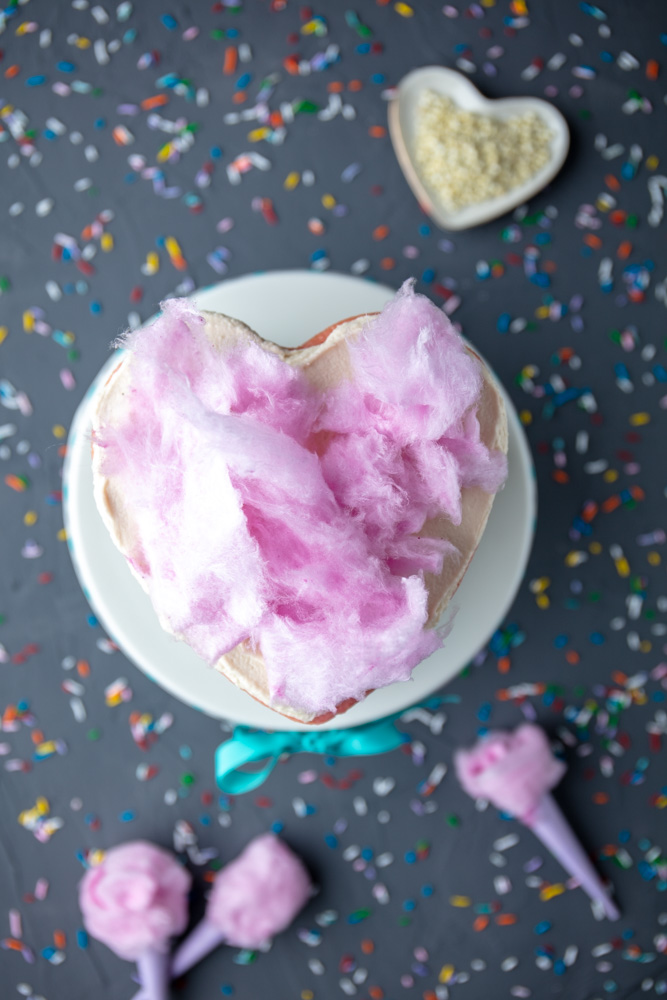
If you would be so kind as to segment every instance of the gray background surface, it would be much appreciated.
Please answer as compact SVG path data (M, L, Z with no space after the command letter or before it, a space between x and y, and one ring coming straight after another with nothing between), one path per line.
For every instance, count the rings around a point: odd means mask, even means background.
M136 2L130 20L118 25L114 4L107 5L108 23L99 25L89 8L31 0L6 22L0 73L16 63L18 75L0 81L0 101L24 112L39 157L19 156L13 136L0 144L0 272L12 285L0 298L0 324L10 331L0 347L0 374L33 402L32 415L2 409L0 420L18 429L6 439L2 474L30 476L25 493L0 483L1 710L25 701L36 723L1 732L2 763L24 761L20 770L0 769L0 938L8 933L5 912L18 908L34 966L14 951L0 951L0 998L14 997L20 983L51 1000L122 1000L132 995L131 969L99 944L77 947L79 854L141 836L168 846L177 820L191 822L200 843L227 861L254 835L276 824L310 865L322 891L290 930L252 964L240 965L233 950L221 950L192 972L179 994L189 1000L218 996L296 998L447 996L438 974L450 965L450 997L633 997L667 992L667 880L649 850L665 841L665 752L650 749L647 726L664 707L664 547L636 542L664 524L666 389L658 365L665 365L664 308L653 292L666 275L664 226L649 227L648 155L665 160L665 4L608 2L597 16L578 3L532 0L526 25L512 29L509 3L459 9L458 18L445 17L440 3L415 3L412 18L366 0L355 8L383 51L364 54L339 2L314 9L328 20L328 36L287 40L304 22L296 2L277 12L255 0L235 12L204 4ZM65 427L133 307L129 291L143 287L142 319L187 276L196 287L218 279L205 258L218 245L230 250L228 277L263 269L310 266L312 252L323 249L334 271L367 257L369 278L394 283L432 269L436 283L451 280L463 302L453 317L492 363L520 409L533 414L528 433L537 467L541 513L528 575L509 617L526 636L502 676L494 652L442 692L448 722L438 736L416 721L405 727L427 749L424 762L402 753L349 761L296 755L278 767L260 792L220 802L213 783L213 750L224 735L219 724L174 701L117 653L106 655L69 561L58 500L63 446L51 428ZM452 66L463 56L476 66L469 74L487 95L542 94L549 85L572 130L572 150L562 174L533 203L516 244L500 238L511 217L453 237L447 253L408 190L386 138L371 138L368 129L387 120L382 91L414 67L435 63ZM483 725L512 725L533 713L564 746L570 768L557 797L615 889L624 916L618 926L595 922L584 894L572 889L545 903L525 881L524 863L540 854L545 883L560 883L562 872L530 835L490 810L480 816L449 773L425 806L417 788L435 765L472 740ZM280 74L270 106L301 97L325 106L329 81L360 80L363 88L343 95L357 111L354 121L298 115L281 147L247 142L247 125L224 125L238 76L252 73L245 107L253 104L262 77ZM165 200L147 179L129 178L128 154L142 154L150 167L167 136L147 127L147 112L124 118L116 108L157 94L156 80L170 71L211 92L207 108L172 93L160 115L198 123L195 143L178 161L164 164L165 183L182 193ZM617 208L639 217L635 230L599 214L601 249L587 251L575 219L580 204L594 205L608 173L618 177L633 142L644 151L635 179L622 180ZM115 249L97 254L82 294L65 289L84 275L51 255L54 233L70 234L84 247L81 230L106 208ZM540 385L559 374L569 387L590 387L599 407L594 419L572 400L545 418L542 401L519 388L516 376L531 363ZM549 289L528 281L521 263L484 282L476 277L476 263L519 255L545 233L540 259L555 264ZM636 485L646 498L594 519L590 538L571 539L570 528L586 500L599 502ZM174 714L174 725L145 753L131 740L130 713ZM65 825L43 844L16 821L42 795ZM340 46L341 61L321 73L286 75L281 60L295 50L308 59L331 43ZM547 295L566 303L583 294L583 328L534 316ZM43 308L46 324L76 334L76 360L49 335L22 332L22 313ZM189 266L181 276L161 249L159 273L142 275L146 254L167 234L178 238ZM248 148L267 156L273 167L230 187L224 167ZM652 278L642 303L627 303L623 268L649 262ZM103 65L71 38L118 40L130 28L137 34ZM517 916L516 924L474 931L472 923L486 903ZM224 47L249 42L253 58L230 78L221 73ZM68 676L83 684L87 719L77 724L61 685ZM515 829L521 836L501 870L489 861L495 839ZM117 708L105 705L104 688L118 677L128 677L133 699ZM525 682L547 684L546 693L518 701L498 699L498 690ZM326 909L339 915L314 947L298 937ZM565 53L564 67L522 79L531 60ZM271 228L250 205L254 196L272 197L280 223ZM33 761L35 728L67 752ZM603 713L627 688L622 676L638 678L628 706L607 722ZM557 962L573 944L580 950L572 966L539 969L537 948ZM221 150L208 188L198 189L194 178L215 146ZM43 957L56 929L68 935L61 965ZM98 92L57 96L54 81L88 81ZM614 289L604 294L597 281L599 260L614 259ZM634 325L639 346L626 354L609 334ZM600 132L626 152L606 162L593 145ZM496 331L503 312L532 322L516 335ZM314 170L314 186L283 189L288 172ZM547 577L550 607L538 609L529 582ZM621 107L634 88L653 108L626 115ZM619 576L608 548L622 545L632 574ZM205 865L195 865L195 918L202 908ZM569 482L555 482L553 452L565 451ZM344 859L346 846L366 848L365 871ZM614 365L625 362L635 391L620 391ZM62 670L67 656L90 664L89 677ZM111 136L118 123L130 129L136 141L119 147ZM53 141L43 134L50 115L62 122L65 134ZM337 218L320 203L328 192L349 210ZM645 598L638 619L626 621L629 594ZM572 716L586 704L596 712L588 726L575 726ZM587 471L592 460L606 460L617 480ZM493 45L504 48L492 77L483 68ZM39 876L51 884L45 901L29 901ZM135 769L144 762L160 768L150 781L138 782ZM383 798L374 790L374 779L392 777L396 787ZM371 889L380 880L389 890L390 903L378 906ZM353 183L341 181L342 170L354 161L363 168ZM570 346L582 364L561 364L555 352ZM404 857L426 840L429 856L411 864ZM306 221L316 215L326 223L323 236L309 234ZM637 69L623 70L616 61L623 50L637 58ZM574 439L584 429L591 435L587 454L577 453ZM563 560L574 548L590 557L574 569ZM160 65L137 69L141 54L159 52ZM650 57L663 63L657 82L645 78ZM347 824L333 849L324 839L342 819ZM314 809L299 819L291 802L301 796ZM55 200L51 213L39 218L34 206L45 197ZM618 261L617 246L627 238L633 245L628 261ZM71 369L77 388L66 392L58 373ZM498 896L493 878L508 876L512 891ZM391 851L394 864L378 871L372 859ZM53 302L44 289L50 279L66 294ZM198 194L204 209L194 215L183 199ZM623 848L634 863L625 869L612 857ZM578 65L595 69L592 80L572 75ZM215 232L222 217L234 218L230 233ZM380 223L391 229L382 243L371 236ZM28 539L43 550L37 558L25 558ZM347 919L360 908L372 911L361 924ZM194 23L201 34L187 43L181 33ZM631 415L647 413L651 421L634 429ZM304 786L297 776L312 768L318 777ZM469 908L451 906L453 895L469 897ZM355 796L367 801L367 815L354 811ZM160 20L165 12L178 21L172 32ZM84 159L89 144L100 152L95 163ZM356 769L359 775L344 788L334 786ZM52 42L41 49L39 34L49 28ZM44 85L26 87L26 80L42 73ZM33 527L23 523L27 510L39 514ZM87 192L73 187L83 177L93 181ZM164 802L169 789L179 790L175 805ZM232 28L239 38L210 37ZM417 288L443 299L421 279Z

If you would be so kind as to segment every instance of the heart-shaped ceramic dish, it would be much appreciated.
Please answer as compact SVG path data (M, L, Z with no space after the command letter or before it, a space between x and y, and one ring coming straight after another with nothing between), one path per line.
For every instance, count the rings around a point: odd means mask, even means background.
M468 78L456 71L438 66L429 66L412 71L400 81L395 99L391 101L388 111L389 130L396 155L405 176L420 204L439 226L446 230L461 230L485 223L500 216L526 201L542 189L556 176L565 161L569 147L569 131L564 116L550 103L534 97L516 97L491 100L484 97ZM420 96L428 89L442 96L447 97L464 110L493 117L501 121L529 112L537 113L553 133L549 162L524 183L495 198L469 205L457 211L450 210L442 202L437 192L422 176L415 162L417 111Z

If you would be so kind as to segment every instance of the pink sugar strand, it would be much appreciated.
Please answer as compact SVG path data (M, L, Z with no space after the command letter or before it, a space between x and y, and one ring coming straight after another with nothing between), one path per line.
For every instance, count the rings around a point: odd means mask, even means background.
M34 893L36 899L42 901L46 899L49 888L49 883L47 879L43 878L39 878L36 883Z
M15 909L10 909L9 914L9 925L11 938L12 937L19 940L23 937L22 930L22 924L21 915L19 911Z

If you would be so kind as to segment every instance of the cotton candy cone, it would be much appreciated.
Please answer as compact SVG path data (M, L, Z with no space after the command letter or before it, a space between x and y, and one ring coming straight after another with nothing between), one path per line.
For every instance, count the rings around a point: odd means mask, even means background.
M211 922L204 917L177 949L171 961L166 963L165 975L170 979L177 978L188 971L208 954L224 942L223 935ZM142 987L135 995L133 1000L155 1000L148 990L148 983L144 978L140 967L139 971Z
M169 944L171 938L182 933L187 923L187 899L192 877L171 853L146 841L130 841L109 849L99 863L88 868L79 886L79 899L85 929L91 936L106 945L120 958L137 963L138 975L145 987L147 1000L166 1000L169 975Z
M208 901L206 915L176 951L170 969L172 978L182 975L224 941L234 947L254 950L287 928L312 895L312 886L308 872L301 861L280 838L272 834L263 834L253 839L239 856L225 866L216 877ZM142 989L133 1000L149 1000Z
M174 979L181 976L222 943L224 939L220 930L205 917L204 917L183 942L176 951L171 964L171 974Z
M601 905L608 919L617 920L620 916L620 912L614 903L608 896L601 879L552 796L547 793L534 810L522 820L526 824L572 877L574 877L590 898Z
M147 1000L167 1000L170 975L169 970L169 956L167 952L159 952L153 949L148 949L137 961L137 970L142 983L142 996Z

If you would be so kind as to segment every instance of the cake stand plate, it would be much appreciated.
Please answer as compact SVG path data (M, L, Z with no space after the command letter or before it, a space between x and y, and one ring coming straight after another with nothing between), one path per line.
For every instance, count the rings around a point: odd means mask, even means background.
M75 414L69 437L63 488L65 524L74 567L85 594L97 618L113 640L132 662L175 697L211 716L262 729L312 731L314 727L292 722L258 703L201 660L188 646L173 639L162 629L149 600L111 540L95 506L90 455L91 416L94 396L118 360L112 356L100 371ZM484 536L452 604L458 609L444 647L414 669L412 681L379 689L346 713L317 728L340 729L361 725L401 711L427 697L456 675L484 645L508 612L522 579L532 544L536 513L535 477L530 452L514 407L504 392L509 422L509 476L505 487L495 500ZM394 289L351 276L305 271L284 271L248 275L193 293L199 308L222 312L240 319L264 336L286 346L298 346L317 332L346 317L380 310L394 296Z

